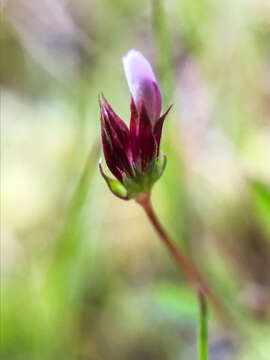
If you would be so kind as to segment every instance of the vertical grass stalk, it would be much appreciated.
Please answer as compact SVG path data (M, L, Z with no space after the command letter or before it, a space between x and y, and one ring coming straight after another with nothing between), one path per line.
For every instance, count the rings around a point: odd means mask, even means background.
M198 350L198 360L207 360L208 358L208 325L207 306L206 299L202 291L198 293L199 307L199 329Z

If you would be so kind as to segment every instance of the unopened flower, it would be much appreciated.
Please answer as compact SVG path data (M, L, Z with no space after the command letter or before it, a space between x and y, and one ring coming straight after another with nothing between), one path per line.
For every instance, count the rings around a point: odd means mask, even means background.
M159 150L163 124L165 118L171 107L169 107L165 113L161 115L162 102L161 95L154 73L150 64L141 53L135 50L130 50L123 58L123 65L126 77L131 94L131 102L130 109L131 113L129 129L125 123L114 111L104 96L99 100L101 116L101 132L104 156L108 167L116 179L113 179L105 175L100 162L99 167L102 175L113 193L120 198L127 200L131 198L135 198L142 193L149 193L153 185L161 177L166 165L166 158L164 154L160 155Z

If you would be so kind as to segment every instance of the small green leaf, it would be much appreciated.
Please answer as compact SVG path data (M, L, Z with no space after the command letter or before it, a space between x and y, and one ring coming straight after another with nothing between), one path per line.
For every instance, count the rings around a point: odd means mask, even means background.
M107 178L107 181L108 185L113 193L121 197L126 197L127 195L127 191L125 187L117 180L111 179L112 178Z
M101 165L101 160L100 158L99 165L100 173L106 182L109 188L114 195L124 200L128 200L129 198L127 192L127 190L123 184L119 181L115 179L111 178L105 174Z

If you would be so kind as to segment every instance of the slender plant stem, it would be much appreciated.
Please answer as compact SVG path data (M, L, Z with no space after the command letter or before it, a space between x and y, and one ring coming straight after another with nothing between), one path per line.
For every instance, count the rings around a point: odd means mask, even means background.
M158 234L163 243L166 247L171 255L175 260L181 270L185 274L189 281L192 286L194 287L195 291L200 293L207 297L211 302L218 315L222 318L224 323L239 330L237 325L236 325L227 309L224 305L215 295L211 290L209 286L197 268L190 259L186 257L179 248L176 247L161 224L154 211L151 203L150 194L140 194L136 199L137 203L141 205L154 228Z
M198 295L199 305L199 334L198 355L198 359L201 360L207 360L208 358L208 332L207 305L206 300L203 293L199 291Z
M204 293L208 295L210 291L208 286L195 266L182 252L181 250L177 248L169 237L165 230L161 224L154 211L150 199L150 194L142 194L141 196L137 197L136 201L142 206L151 223L162 241L167 248L171 255L176 261L178 265L185 274L190 282L194 286L196 290Z

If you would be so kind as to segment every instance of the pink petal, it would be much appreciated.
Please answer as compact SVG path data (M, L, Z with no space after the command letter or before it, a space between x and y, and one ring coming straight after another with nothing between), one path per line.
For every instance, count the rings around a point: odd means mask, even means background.
M129 88L133 98L138 112L140 112L143 102L144 104L148 115L153 126L158 119L159 119L162 106L162 102L160 89L159 89L155 75L150 64L147 60L139 51L135 50L129 50L127 54L122 59L125 75L128 83Z

